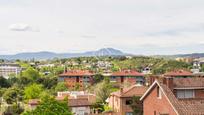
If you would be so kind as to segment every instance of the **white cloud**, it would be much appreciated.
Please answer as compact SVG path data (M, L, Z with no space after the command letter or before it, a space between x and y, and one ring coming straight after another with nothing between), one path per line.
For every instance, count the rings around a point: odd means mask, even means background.
M9 30L14 31L26 31L39 32L40 31L39 28L30 26L30 25L22 23L15 23L17 24L12 24L9 26Z

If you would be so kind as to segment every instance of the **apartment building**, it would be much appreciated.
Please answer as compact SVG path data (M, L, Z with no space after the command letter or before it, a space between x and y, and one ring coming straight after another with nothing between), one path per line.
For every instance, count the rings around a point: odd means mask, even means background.
M124 70L120 71L114 72L110 75L110 80L111 82L115 82L119 84L122 84L126 82L131 84L132 85L136 84L139 85L144 85L145 81L144 74L138 72L134 70Z
M8 76L12 74L18 75L16 74L18 74L22 71L22 67L21 69L20 65L16 64L0 64L0 76L2 76L6 78L10 77Z
M77 86L79 86L80 89L83 89L89 85L93 84L93 76L96 75L92 72L87 70L71 70L64 72L65 73L59 75L58 80L58 81L65 82L67 86L69 89L73 89Z

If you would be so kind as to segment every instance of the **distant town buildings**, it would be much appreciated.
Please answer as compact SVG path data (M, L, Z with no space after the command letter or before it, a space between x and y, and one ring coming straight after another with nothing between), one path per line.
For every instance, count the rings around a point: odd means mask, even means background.
M181 62L192 63L194 59L195 58L189 57L178 57L180 58L176 58L176 60Z
M0 76L2 76L6 78L10 77L8 76L12 74L18 75L16 74L18 74L22 71L22 67L21 69L20 65L16 64L4 63L6 64L0 64Z

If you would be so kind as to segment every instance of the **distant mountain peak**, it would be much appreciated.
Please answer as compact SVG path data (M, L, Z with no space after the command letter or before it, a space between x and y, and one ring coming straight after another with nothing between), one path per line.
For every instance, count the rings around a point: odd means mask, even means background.
M78 57L82 57L86 56L84 57L97 56L120 56L125 55L127 54L122 52L122 51L112 48L104 48L100 49L96 51L92 51L81 53L55 53L47 51L34 52L30 52L20 53L13 55L0 55L0 59L20 59L25 60L34 59L32 58L37 59L44 59L61 58L65 58Z
M103 49L99 49L98 51L95 51L95 55L98 56L96 55L101 56L114 55L123 55L125 54L121 51L113 48L101 48Z

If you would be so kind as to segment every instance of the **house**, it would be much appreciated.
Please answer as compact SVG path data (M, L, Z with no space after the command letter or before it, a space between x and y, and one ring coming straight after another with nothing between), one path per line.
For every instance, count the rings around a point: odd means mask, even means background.
M110 107L112 108L114 112L117 112L114 114L121 115L133 115L133 111L130 105L132 104L132 100L133 96L140 97L144 94L147 89L148 88L144 86L140 86L134 85L128 88L121 88L120 91L115 92L111 93L111 94L108 100L109 106ZM140 104L141 106L142 108L142 103Z
M204 87L204 79L202 78L179 78L165 77L162 83L157 80L153 83L140 99L143 103L143 107L144 115L203 115L204 113L204 91L203 93Z
M28 102L28 106L30 110L34 110L40 103L40 100L38 99L30 99Z
M121 71L113 72L110 77L110 81L113 82L115 82L119 84L124 84L122 83L127 82L133 85L135 84L144 85L145 81L144 74L138 72L134 70L123 70Z
M71 109L72 113L74 113L74 115L89 115L91 112L91 103L87 100L89 99L69 99L68 101L68 105Z
M88 93L84 91L65 91L63 92L58 92L57 95L56 100L62 100L66 97L68 97L68 99L89 99L87 100L91 103L94 103L96 100L96 95L94 94Z
M4 76L2 77L7 78L10 76L8 75L15 74L17 77L17 73L18 74L22 71L22 67L21 69L20 65L11 63L2 63L4 64L0 64L0 76Z
M59 75L58 80L58 81L63 82L65 82L67 87L70 89L74 89L75 87L79 86L79 89L83 89L89 85L93 84L93 76L96 75L92 72L87 70L68 70L70 71L65 71L64 73Z
M175 70L173 71L167 72L163 75L166 77L171 77L178 78L182 78L193 77L193 73L189 71L185 70Z
M92 112L91 110L91 106L96 100L96 96L93 94L88 93L84 91L67 91L63 92L58 92L58 94L56 98L56 100L60 101L65 99L66 95L68 98L68 105L71 109L72 113L74 113L76 115L87 115L91 113Z

